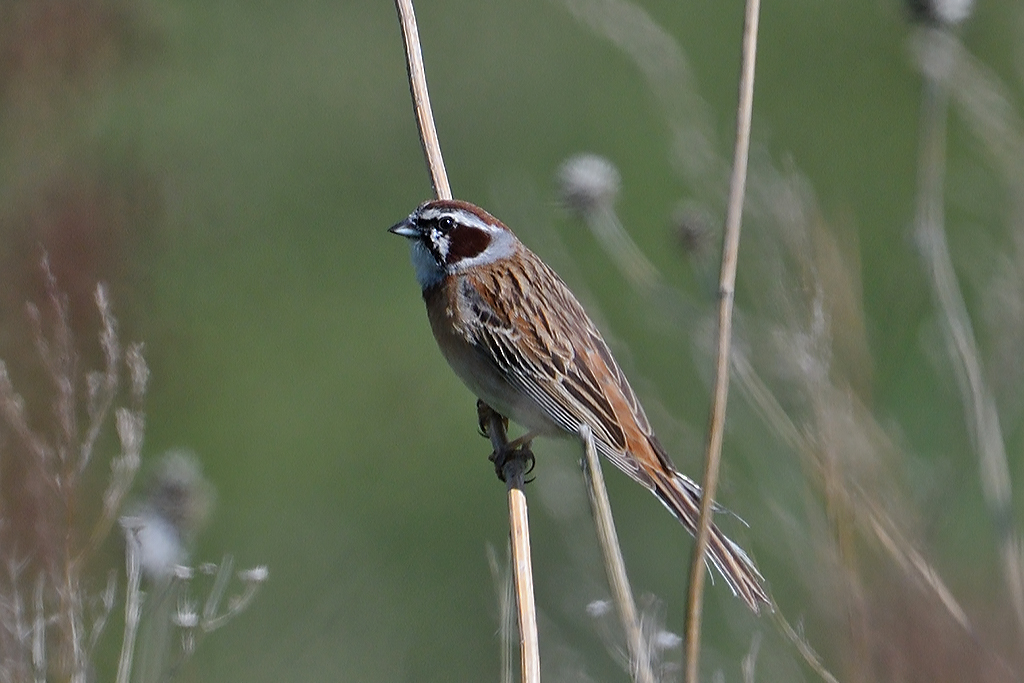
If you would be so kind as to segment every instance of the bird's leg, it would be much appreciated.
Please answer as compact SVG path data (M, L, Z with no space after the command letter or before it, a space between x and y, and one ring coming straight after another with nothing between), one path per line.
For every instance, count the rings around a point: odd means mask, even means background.
M491 438L493 444L495 436L492 433L492 422L496 420L500 421L500 438L503 443L505 440L509 422L507 417L501 415L482 400L478 399L477 403L478 421L479 430L480 434L486 438Z
M536 436L535 432L530 432L509 442L507 438L508 419L496 411L483 401L478 399L477 406L480 434L491 439L493 450L488 459L494 463L497 476L501 481L506 482L506 477L504 471L506 464L515 459L523 459L527 464L526 475L533 471L535 464L535 457L531 448L532 439Z

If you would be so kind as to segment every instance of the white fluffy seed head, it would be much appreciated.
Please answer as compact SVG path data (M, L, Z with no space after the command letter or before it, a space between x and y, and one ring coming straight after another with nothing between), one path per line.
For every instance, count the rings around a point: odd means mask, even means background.
M560 168L557 177L563 201L573 210L585 214L603 208L609 208L614 204L621 187L621 177L617 169L609 160L594 154L580 154L565 161Z
M937 16L947 24L958 24L966 20L970 15L973 10L973 0L933 0Z
M159 515L148 509L140 513L136 519L135 535L138 543L140 564L146 576L153 580L158 580L170 577L187 556L180 537L175 527Z

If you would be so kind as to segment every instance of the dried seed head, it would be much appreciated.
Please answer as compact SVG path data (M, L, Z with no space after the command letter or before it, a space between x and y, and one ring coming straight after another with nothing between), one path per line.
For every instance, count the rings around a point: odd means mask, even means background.
M238 574L239 579L244 583L254 583L256 584L265 582L269 577L269 571L266 565L260 565L249 569L240 571Z
M214 494L212 486L203 476L199 460L193 452L185 450L173 450L167 452L162 458L152 478L145 505L172 525L187 540L201 529L212 507Z
M971 14L973 10L973 0L907 0L909 9L913 18L918 21L937 26L953 27L965 21Z
M700 255L707 251L715 231L713 218L708 210L692 202L682 202L672 214L671 223L677 240L687 254Z
M173 622L179 627L185 629L189 629L196 628L199 624L199 616L193 604L181 604L172 617Z

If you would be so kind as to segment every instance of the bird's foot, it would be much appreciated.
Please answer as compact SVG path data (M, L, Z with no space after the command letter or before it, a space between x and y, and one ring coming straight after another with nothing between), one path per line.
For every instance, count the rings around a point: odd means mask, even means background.
M506 444L502 447L492 452L488 459L495 465L495 472L500 480L507 483L507 470L517 464L525 470L523 475L529 475L534 469L536 460L532 448L533 434L527 434ZM533 479L525 479L524 483L531 483Z
M517 464L525 468L525 475L531 474L535 465L535 457L530 446L535 434L530 432L510 442L506 441L507 437L508 419L496 411L483 401L478 399L477 404L479 430L481 435L490 439L494 448L488 459L494 464L496 473L500 480L507 483L508 476L507 469ZM532 479L523 482L529 483Z

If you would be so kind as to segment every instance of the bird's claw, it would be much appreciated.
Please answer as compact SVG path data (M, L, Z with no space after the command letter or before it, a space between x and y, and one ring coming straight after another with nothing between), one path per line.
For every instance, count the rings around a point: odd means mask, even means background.
M498 451L493 451L488 459L495 465L495 473L501 481L507 483L505 468L515 460L523 460L526 464L524 475L529 475L535 467L536 460L531 448L532 442L527 441L519 443L513 442ZM524 479L524 483L531 483L534 478Z

